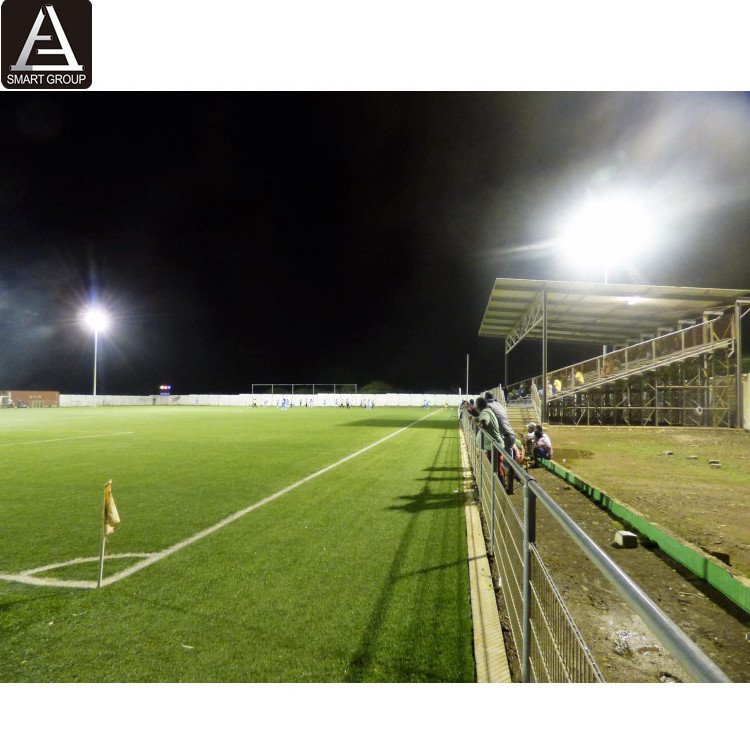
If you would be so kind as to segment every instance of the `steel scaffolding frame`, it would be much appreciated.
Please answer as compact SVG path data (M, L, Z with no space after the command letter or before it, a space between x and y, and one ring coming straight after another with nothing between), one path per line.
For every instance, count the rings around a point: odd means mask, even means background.
M600 357L550 373L550 381L566 382L570 387L548 397L547 418L548 423L627 426L674 426L729 427L737 426L735 319L731 313L633 346L617 350L604 357ZM581 383L575 380L576 372L585 373Z

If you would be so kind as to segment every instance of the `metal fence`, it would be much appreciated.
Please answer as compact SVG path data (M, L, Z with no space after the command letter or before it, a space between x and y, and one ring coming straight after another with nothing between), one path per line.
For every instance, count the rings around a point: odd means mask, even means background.
M547 569L536 545L536 512L538 504L542 505L565 532L578 546L684 668L697 682L729 682L728 678L586 534L500 445L493 442L489 457L475 442L477 428L464 413L462 424L470 463L476 479L481 506L488 527L490 551L496 559L514 639L520 652L522 678L524 682L603 682L604 678ZM513 471L523 490L523 517L519 514L494 469L498 455L502 455L505 471ZM485 432L485 445L492 441Z

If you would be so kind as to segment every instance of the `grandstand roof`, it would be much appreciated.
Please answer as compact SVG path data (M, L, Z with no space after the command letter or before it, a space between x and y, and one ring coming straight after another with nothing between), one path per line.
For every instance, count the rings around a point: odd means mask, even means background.
M581 342L601 344L617 344L637 341L643 336L657 336L659 328L675 329L684 320L699 320L705 311L723 310L733 305L738 298L750 298L749 290L534 280L497 278L494 284L479 331L480 336L505 338L511 347L525 337L542 339L542 294L547 291L547 340L552 341Z

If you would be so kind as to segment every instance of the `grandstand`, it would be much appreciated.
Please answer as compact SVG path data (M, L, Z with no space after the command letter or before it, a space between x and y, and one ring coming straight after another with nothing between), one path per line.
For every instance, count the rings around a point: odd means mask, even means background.
M518 419L526 419L531 413L540 422L594 425L663 425L721 427L741 427L746 423L741 366L742 356L741 324L750 302L750 290L509 279L498 278L495 282L478 335L505 339L505 383L508 383L508 355L524 338L542 341L542 373L508 387L525 385L530 401ZM604 345L602 355L550 371L547 366L547 342L562 342Z

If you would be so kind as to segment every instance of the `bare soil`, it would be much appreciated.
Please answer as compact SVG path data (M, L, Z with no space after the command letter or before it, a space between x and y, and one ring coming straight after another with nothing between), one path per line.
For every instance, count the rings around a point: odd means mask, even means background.
M737 577L750 576L750 436L738 430L697 429L558 427L552 426L547 430L555 449L554 458L617 501L633 508L639 515L722 560ZM615 532L627 527L599 505L541 467L530 472L538 482L586 532L733 681L750 682L750 616L641 537L637 548L619 548L614 543ZM690 677L546 512L538 512L537 545L564 599L606 679L615 682L690 682ZM517 508L523 506L519 490L511 499ZM714 468L708 461L719 461L721 468Z

